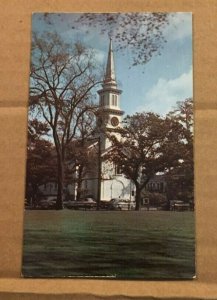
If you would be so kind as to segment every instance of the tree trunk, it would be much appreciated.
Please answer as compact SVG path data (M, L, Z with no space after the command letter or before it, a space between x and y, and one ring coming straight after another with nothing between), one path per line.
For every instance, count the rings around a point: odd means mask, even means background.
M136 193L135 197L136 205L135 210L138 210L136 211L140 210L141 206L141 191L136 185Z
M64 151L63 147L61 147L56 130L56 128L53 128L53 136L55 144L57 156L57 196L56 205L56 209L59 210L63 209L63 198L64 180Z
M83 171L83 166L80 165L78 169L78 173L77 184L77 200L79 201L81 197L82 186L82 182L83 178L82 179Z
M38 195L38 185L36 184L32 184L32 205L35 209L36 208L39 202Z
M57 156L58 164L58 168L57 170L58 174L57 178L58 189L57 194L56 209L59 210L63 209L63 198L64 180L64 164L60 155Z

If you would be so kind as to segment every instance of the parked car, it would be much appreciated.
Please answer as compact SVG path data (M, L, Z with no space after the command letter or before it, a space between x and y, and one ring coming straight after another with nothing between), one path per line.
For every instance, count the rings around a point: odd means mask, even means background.
M38 205L34 208L36 209L47 210L51 210L56 208L56 200L57 199L53 198L48 200L46 199L42 199L44 200L39 201Z
M177 211L189 211L190 209L190 204L180 200L174 200L170 201L170 210Z
M132 201L127 199L113 198L115 199L111 199L110 203L109 208L113 210L135 210L136 205L135 202L136 201Z
M65 202L65 207L69 209L92 209L96 208L97 204L95 200L92 198L86 198L82 199L78 201L71 201Z
M101 200L100 203L100 209L110 209L111 201L112 200L106 201L108 200Z

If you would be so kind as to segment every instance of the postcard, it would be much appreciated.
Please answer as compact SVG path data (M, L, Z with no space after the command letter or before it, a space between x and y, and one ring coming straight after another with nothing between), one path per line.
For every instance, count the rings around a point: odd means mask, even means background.
M193 144L194 138L193 119L192 30L192 13L187 13L131 12L125 13L35 13L32 17L32 35L29 92L28 127L27 153L22 276L38 278L89 278L161 280L174 279L193 279L195 275L194 166L193 157Z

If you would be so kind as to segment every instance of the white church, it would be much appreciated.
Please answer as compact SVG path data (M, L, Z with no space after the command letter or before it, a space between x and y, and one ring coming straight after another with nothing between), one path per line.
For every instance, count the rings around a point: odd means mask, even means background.
M114 59L112 44L112 40L110 40L106 69L102 87L98 92L99 98L99 108L96 114L97 116L97 127L95 131L95 138L98 138L101 159L101 164L100 169L101 177L100 181L96 178L98 170L95 171L96 179L92 179L87 177L84 181L85 190L97 200L100 192L100 200L110 200L113 198L119 198L123 199L134 200L134 190L135 190L133 182L122 174L120 168L112 163L104 159L105 155L112 150L111 142L107 136L107 131L118 138L117 127L121 125L122 117L124 113L121 109L121 95L122 91L118 88L116 79Z

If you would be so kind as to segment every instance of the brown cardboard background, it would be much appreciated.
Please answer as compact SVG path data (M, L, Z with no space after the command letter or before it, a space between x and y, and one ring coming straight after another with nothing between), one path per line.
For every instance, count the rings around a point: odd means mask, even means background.
M116 295L166 297L182 297L217 298L217 232L217 203L216 199L217 191L216 175L217 161L216 149L217 145L217 23L217 0L135 0L131 1L115 0L106 1L98 0L87 1L83 0L0 0L0 134L0 292L54 294L75 294L75 299L86 298L84 294L102 295L102 297ZM31 12L44 12L117 11L188 11L193 12L194 30L194 89L195 111L195 128L196 210L197 258L197 279L193 281L124 281L53 279L46 280L32 279L21 279L20 275L22 244L24 183L25 164L26 128L28 82L31 27ZM0 295L0 299L7 299L6 294ZM32 299L29 295L25 299ZM19 299L24 299L21 295Z

